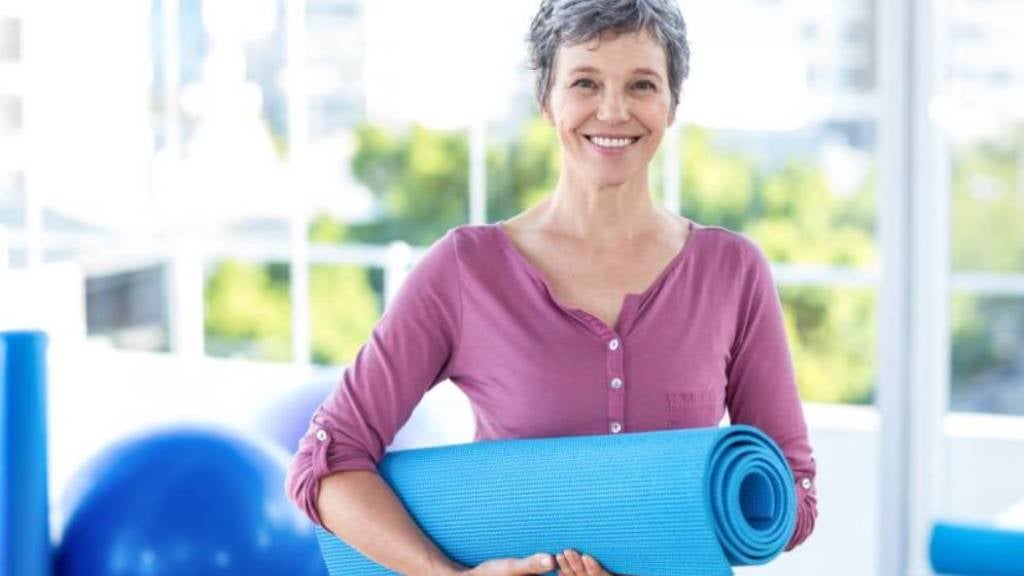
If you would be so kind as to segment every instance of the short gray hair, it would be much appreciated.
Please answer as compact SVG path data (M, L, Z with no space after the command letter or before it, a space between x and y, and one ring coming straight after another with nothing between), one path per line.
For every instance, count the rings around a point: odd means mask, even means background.
M689 74L689 48L686 36L686 26L676 0L542 0L540 7L532 22L527 39L530 56L530 69L535 71L536 95L539 105L543 108L549 96L557 49L563 45L572 45L592 40L607 32L616 34L648 31L664 48L667 58L668 80L671 92L671 110L675 110L679 102L682 83Z

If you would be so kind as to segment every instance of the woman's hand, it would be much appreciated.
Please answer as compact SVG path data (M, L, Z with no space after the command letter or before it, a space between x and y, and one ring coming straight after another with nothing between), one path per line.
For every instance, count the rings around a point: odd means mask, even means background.
M523 576L545 574L557 568L551 554L539 553L525 558L503 558L486 561L473 568L460 572L461 575L474 576Z
M564 552L556 555L556 559L559 569L559 576L615 576L603 568L594 558L588 555L581 555L574 550L569 549Z

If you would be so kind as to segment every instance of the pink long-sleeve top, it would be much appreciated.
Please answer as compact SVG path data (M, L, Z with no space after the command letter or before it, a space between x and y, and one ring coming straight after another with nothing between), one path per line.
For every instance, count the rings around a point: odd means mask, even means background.
M433 244L412 270L333 391L315 412L289 467L286 488L291 499L318 525L323 525L316 508L321 478L342 470L375 470L392 440L427 391L447 378L467 395L475 415L475 440L609 434L718 425L728 409L729 422L756 425L779 444L795 477L798 506L796 528L786 551L804 541L813 530L817 513L814 483L816 468L799 399L778 296L766 258L752 240L724 228L694 224L687 242L645 292L626 295L615 327L582 310L558 303L542 275L514 246L500 224L457 226Z

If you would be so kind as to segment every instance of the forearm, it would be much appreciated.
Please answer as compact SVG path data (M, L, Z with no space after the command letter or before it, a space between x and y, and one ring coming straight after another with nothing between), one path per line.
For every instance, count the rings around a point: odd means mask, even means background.
M377 473L353 469L324 477L321 482L317 509L326 528L346 543L377 563L400 574L449 576L467 568L449 559L417 525L392 490Z

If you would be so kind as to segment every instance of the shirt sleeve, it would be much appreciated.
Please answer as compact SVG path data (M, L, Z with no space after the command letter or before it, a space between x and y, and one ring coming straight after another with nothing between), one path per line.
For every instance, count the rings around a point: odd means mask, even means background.
M780 301L767 259L754 243L744 238L740 270L742 291L736 320L737 324L728 371L726 398L731 423L753 425L773 438L782 450L794 475L797 500L797 519L795 531L784 550L789 551L804 541L813 531L817 514L817 502L815 486L816 464L812 454L795 378L795 371L788 346Z
M288 497L315 523L323 528L317 505L321 478L340 471L357 470L375 471L387 448L427 391L450 375L458 347L461 322L461 291L454 230L450 230L431 246L409 274L352 362L345 369L339 384L311 416L309 427L289 465L285 485Z

